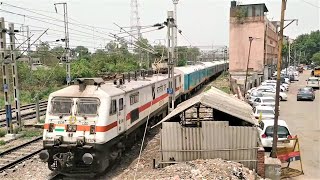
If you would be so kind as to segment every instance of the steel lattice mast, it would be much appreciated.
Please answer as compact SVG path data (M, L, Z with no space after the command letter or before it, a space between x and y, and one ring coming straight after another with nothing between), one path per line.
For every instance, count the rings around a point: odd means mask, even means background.
M142 36L141 35L141 28L140 24L139 9L138 0L131 0L131 17L130 21L131 27L131 32L135 32L133 33L136 38L137 39L141 40ZM142 55L140 47L139 50L139 57L140 61L139 64L141 68L142 62ZM133 39L131 39L131 43L133 43Z

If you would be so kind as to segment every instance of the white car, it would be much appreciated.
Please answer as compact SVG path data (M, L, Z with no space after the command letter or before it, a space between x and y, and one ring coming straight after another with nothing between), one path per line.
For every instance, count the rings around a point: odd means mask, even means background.
M256 119L259 119L261 115L261 119L274 119L275 113L274 108L270 106L257 106L253 108L254 115Z
M307 87L318 88L320 87L320 82L318 77L310 77L306 80L307 82Z
M275 90L276 86L276 83L270 83L264 82L260 85L263 87L273 87ZM287 90L286 89L284 86L280 85L280 89L282 93L283 92Z
M276 85L277 81L278 80L266 80L261 84L266 83L275 83ZM289 83L286 82L287 83L282 83L281 86L283 86L288 92L289 87ZM289 78L285 78L285 82L286 80L287 79L288 82L290 80L288 79Z
M272 119L268 119L270 120L263 120L259 122L259 132L261 140L263 147L270 148L272 147L273 140L273 136L274 120ZM289 138L291 138L292 135L288 127L287 123L283 120L278 120L278 140L285 140ZM289 140L286 142L278 143L278 147L292 147L294 142L295 141L289 141Z
M275 106L275 99L272 97L257 97L253 102L253 107L260 106L270 106L274 108Z
M253 105L253 101L258 97L263 97L263 94L262 93L257 91L253 91L253 93L252 91L248 97L248 103L251 105Z
M262 86L258 87L255 91L257 91L262 92L264 97L271 97L275 98L276 94L276 90L273 88L269 86L261 87ZM286 93L282 92L280 92L279 95L280 101L286 101L287 99L288 98Z

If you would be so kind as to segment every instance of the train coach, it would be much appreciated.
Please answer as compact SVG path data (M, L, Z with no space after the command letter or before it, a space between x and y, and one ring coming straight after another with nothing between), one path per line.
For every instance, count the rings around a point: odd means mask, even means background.
M150 127L167 115L168 97L167 91L168 85L168 74L159 74L153 75L142 73L142 77L128 75L127 77L112 81L104 81L100 78L89 78L75 79L74 84L52 93L49 97L43 135L43 143L44 149L40 154L41 159L48 162L49 169L65 175L83 174L88 175L94 175L104 171L107 167L119 157L126 147L130 146L143 134L146 121L148 120ZM181 97L191 93L213 76L222 71L226 66L228 62L218 62L210 63L208 62L186 67L176 68L175 75L175 93L177 100L181 100Z

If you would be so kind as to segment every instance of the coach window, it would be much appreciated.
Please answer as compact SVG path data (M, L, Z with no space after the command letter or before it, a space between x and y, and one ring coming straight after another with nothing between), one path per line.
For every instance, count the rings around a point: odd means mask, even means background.
M111 103L110 111L110 115L116 114L117 107L116 100L112 100Z
M80 115L97 115L98 113L98 109L99 103L100 105L99 99L89 98L79 98L77 102L77 114Z
M123 110L123 98L120 98L119 101L119 111Z
M135 93L130 95L130 105L132 105L138 102L139 102L139 92Z

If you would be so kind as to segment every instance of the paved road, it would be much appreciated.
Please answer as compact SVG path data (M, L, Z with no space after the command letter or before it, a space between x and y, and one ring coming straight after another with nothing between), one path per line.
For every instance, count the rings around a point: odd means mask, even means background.
M316 90L316 98L313 102L309 101L296 101L296 95L299 88L306 86L306 80L310 75L310 71L305 71L300 77L300 81L291 84L288 94L288 102L281 102L280 107L280 118L286 121L289 127L291 132L299 137L303 167L305 175L293 179L320 179L320 128L319 124L320 120L320 90ZM299 167L298 161L293 164L295 167Z

